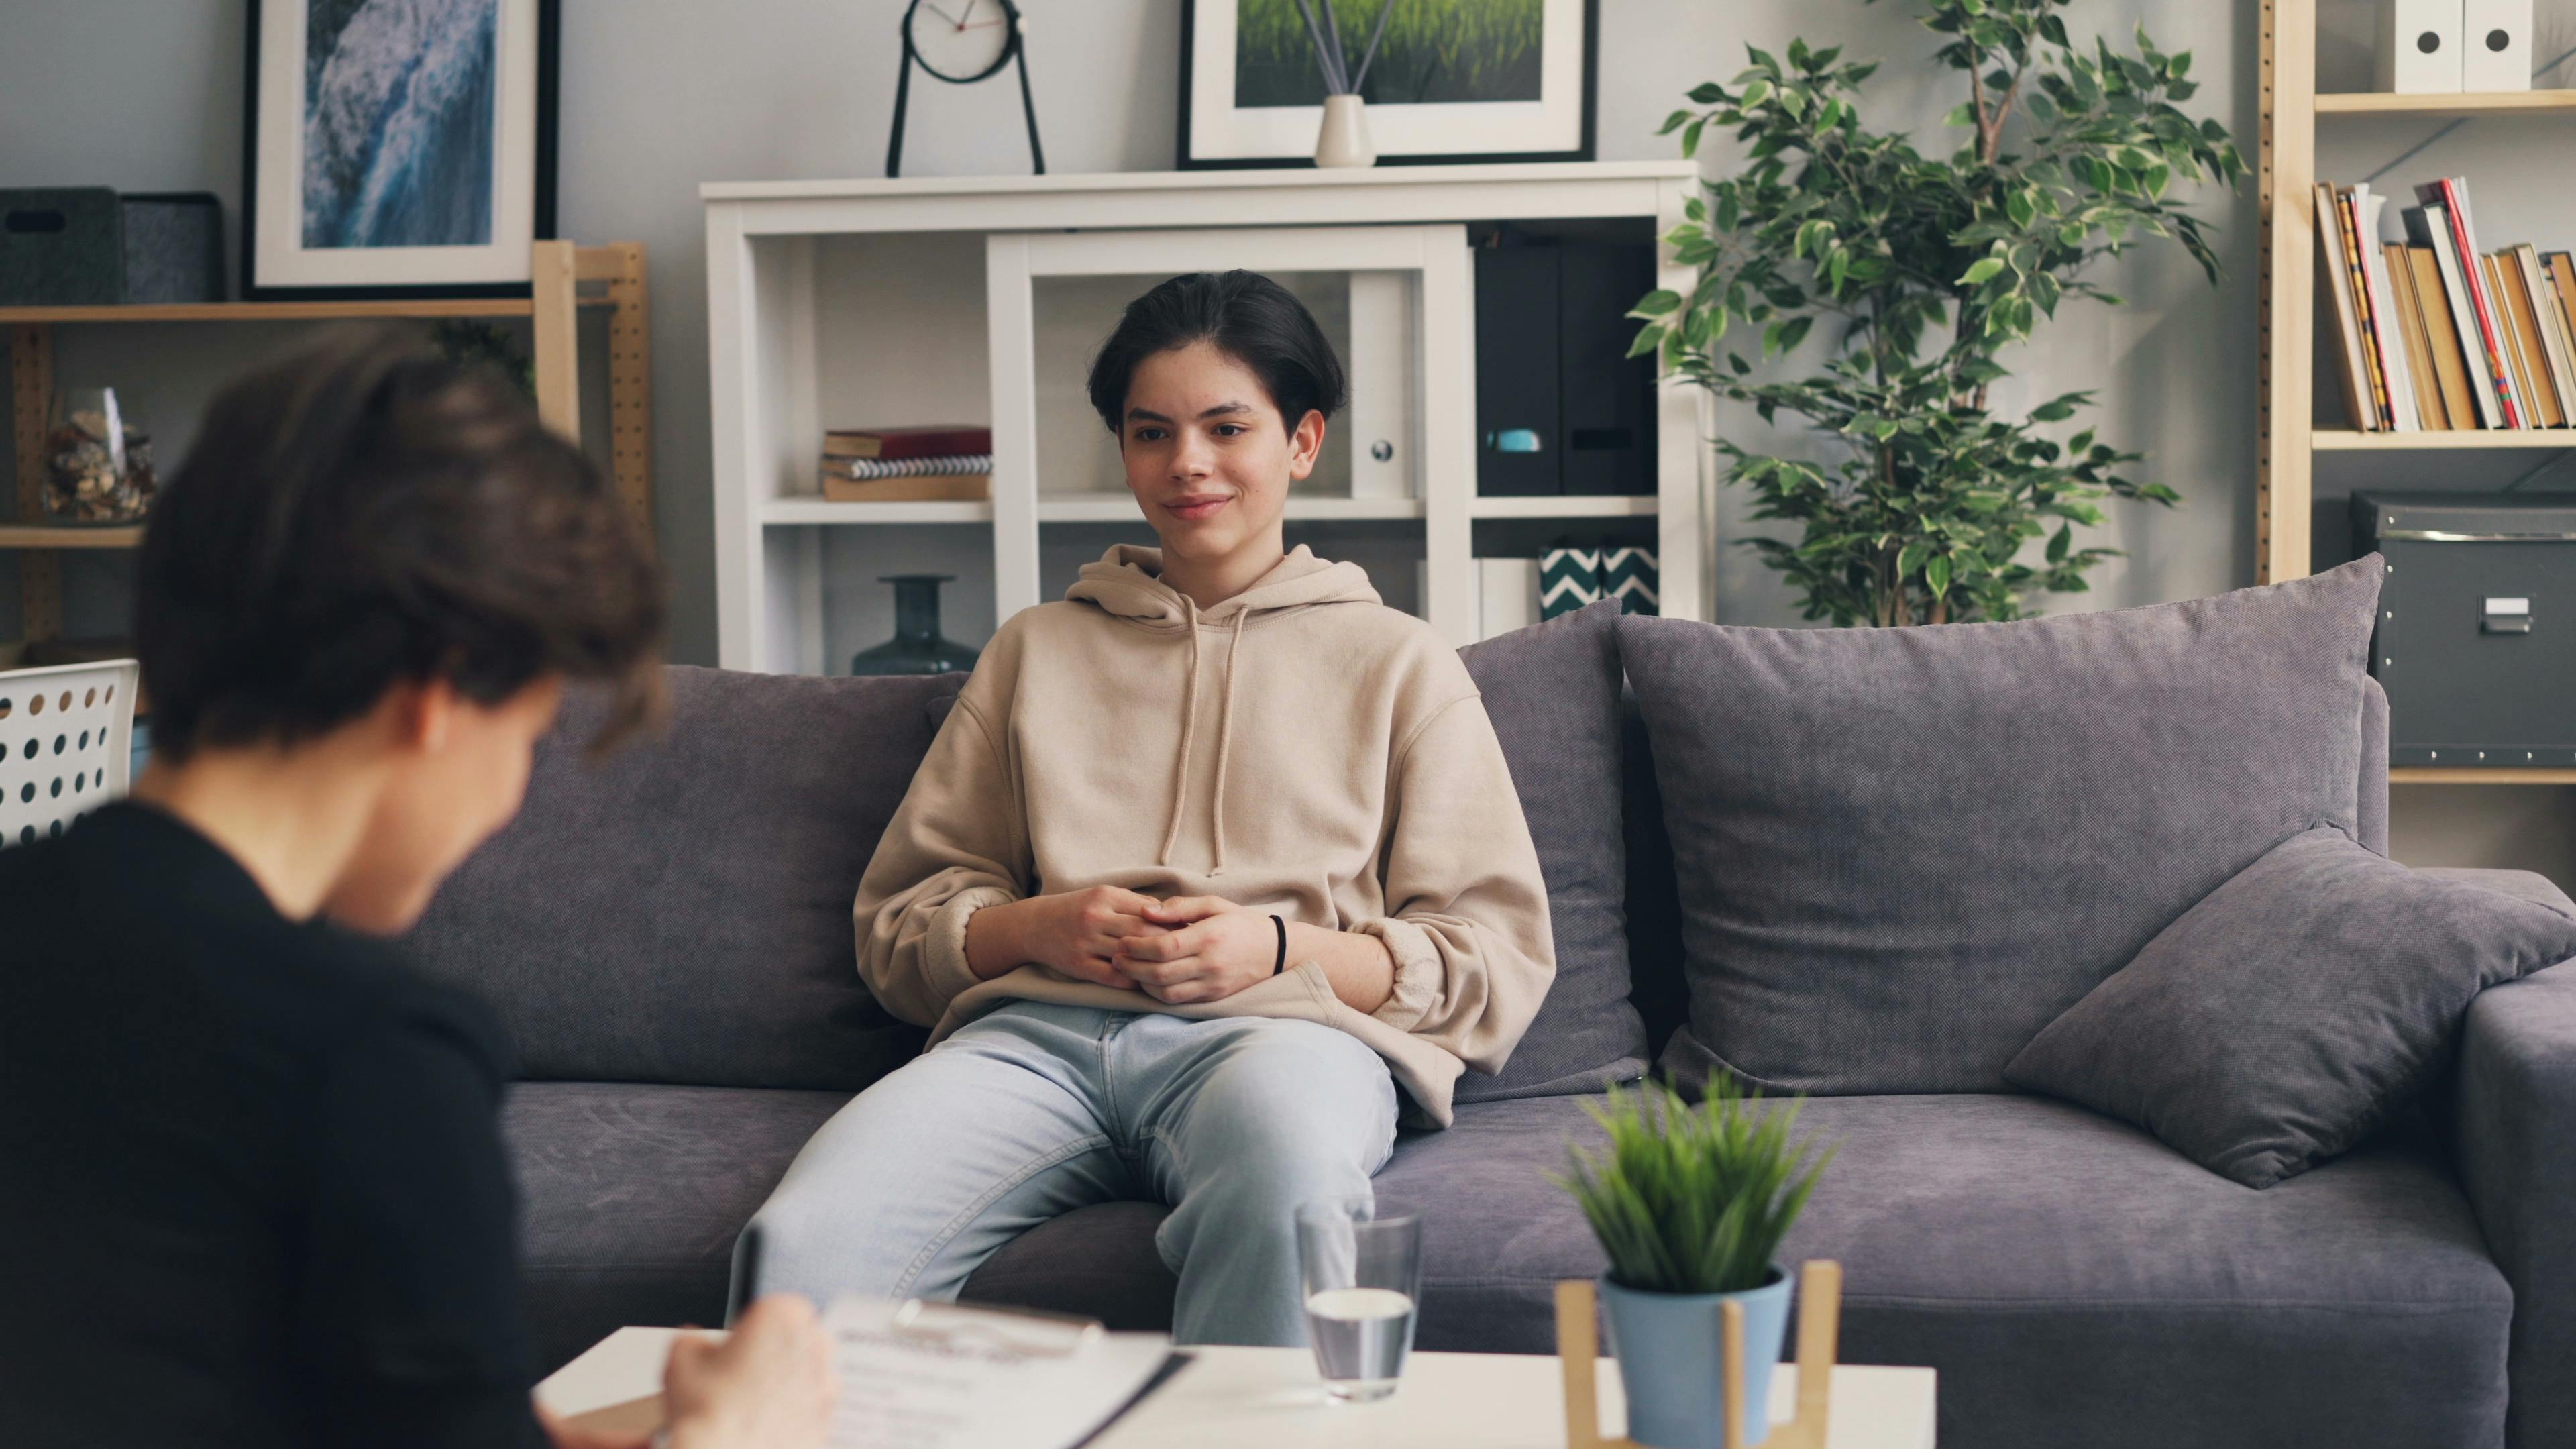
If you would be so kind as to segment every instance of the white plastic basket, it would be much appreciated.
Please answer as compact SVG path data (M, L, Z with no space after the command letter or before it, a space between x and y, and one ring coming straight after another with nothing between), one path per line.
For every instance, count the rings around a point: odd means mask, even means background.
M134 702L139 670L134 660L0 671L0 849L60 835L80 816L124 795L129 787Z

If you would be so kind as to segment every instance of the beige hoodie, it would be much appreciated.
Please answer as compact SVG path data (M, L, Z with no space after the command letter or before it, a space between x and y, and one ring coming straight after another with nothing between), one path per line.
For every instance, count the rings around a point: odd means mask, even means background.
M1495 733L1463 661L1425 622L1384 606L1358 565L1318 559L1302 544L1244 592L1205 610L1160 579L1161 550L1120 544L1083 569L1064 599L1016 613L986 645L865 871L854 906L859 972L882 1004L940 1037L1009 999L1026 999L1203 1018L1251 1015L1309 1020L1347 1031L1380 1053L1430 1124L1449 1125L1452 1086L1464 1067L1498 1072L1528 1026L1555 974L1549 906L1534 846ZM966 919L980 907L1106 883L1157 897L1210 894L1299 922L1382 937L1397 965L1392 997L1372 1015L1342 1004L1312 958L1221 1001L1169 1006L1144 993L1074 980L1034 962L979 983L964 953Z

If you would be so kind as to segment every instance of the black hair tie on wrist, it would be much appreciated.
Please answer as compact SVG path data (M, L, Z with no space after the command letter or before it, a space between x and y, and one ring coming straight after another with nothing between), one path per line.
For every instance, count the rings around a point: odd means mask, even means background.
M1284 966L1287 936L1284 918L1276 913L1272 914L1278 937L1277 955L1274 965L1274 977L1282 973Z

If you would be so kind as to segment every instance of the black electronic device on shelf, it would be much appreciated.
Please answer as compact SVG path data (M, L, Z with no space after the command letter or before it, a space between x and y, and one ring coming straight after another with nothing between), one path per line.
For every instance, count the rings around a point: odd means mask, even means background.
M1475 299L1478 493L1489 496L1654 494L1657 490L1655 358L1625 356L1638 324L1625 314L1654 286L1654 244L1512 238L1506 233L1501 245L1476 247Z
M2353 494L2350 505L2357 547L2382 554L2386 566L2369 667L2390 697L2391 764L2477 768L2566 768L2576 765L2576 494L2372 492Z

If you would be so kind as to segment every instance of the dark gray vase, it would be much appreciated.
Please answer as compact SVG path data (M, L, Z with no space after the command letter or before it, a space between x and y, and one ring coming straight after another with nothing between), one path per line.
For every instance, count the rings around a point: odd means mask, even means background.
M970 671L980 652L940 636L939 585L955 578L951 575L904 574L879 577L895 585L897 626L893 639L854 655L851 664L852 675L912 675Z

